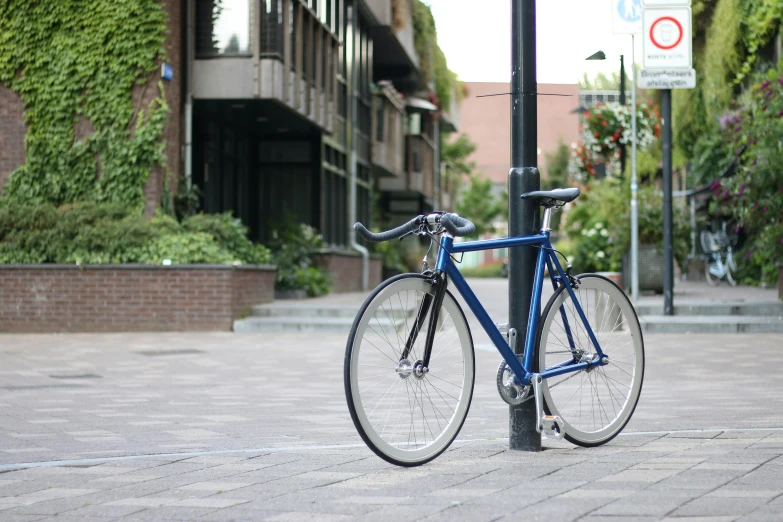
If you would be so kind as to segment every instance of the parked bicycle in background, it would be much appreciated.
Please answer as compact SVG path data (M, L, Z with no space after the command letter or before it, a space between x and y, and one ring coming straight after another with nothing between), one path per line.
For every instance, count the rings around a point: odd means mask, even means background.
M732 272L736 273L737 267L734 255L734 249L737 244L737 235L731 231L727 221L722 221L720 231L701 230L700 239L705 267L705 276L709 285L717 286L724 277L731 286L736 286L737 282L734 278Z

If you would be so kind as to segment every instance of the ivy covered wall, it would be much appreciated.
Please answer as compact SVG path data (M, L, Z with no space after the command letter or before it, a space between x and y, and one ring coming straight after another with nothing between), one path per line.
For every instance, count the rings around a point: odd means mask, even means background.
M150 198L145 191L160 195L160 187L146 188L152 169L162 171L165 159L164 127L171 127L175 143L169 143L168 151L174 153L171 164L178 162L178 125L169 124L169 107L158 71L160 62L172 51L178 65L179 30L168 40L167 11L176 15L175 28L179 23L179 3L156 0L59 0L55 2L32 2L28 0L0 0L0 83L20 96L23 104L26 133L24 138L25 162L12 173L2 193L8 200L23 204L51 203L57 205L74 201L103 201L120 203L141 210ZM178 118L179 95L175 85L169 84L177 91L174 123ZM163 179L159 174L155 183L160 186Z

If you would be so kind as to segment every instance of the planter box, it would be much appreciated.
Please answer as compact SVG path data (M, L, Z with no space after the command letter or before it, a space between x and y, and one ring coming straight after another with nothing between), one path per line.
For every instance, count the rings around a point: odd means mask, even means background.
M657 293L663 293L663 253L657 250L656 246L652 245L639 245L638 261L639 269L639 291L653 291ZM630 289L631 277L630 252L623 257L623 279L626 289Z
M273 301L275 266L232 265L82 265L0 265L0 332L109 332L132 331L231 331L234 319L249 314L252 305Z
M779 264L778 267L778 293L779 299L783 300L783 264Z
M361 292L362 268L362 256L356 251L323 249L312 255L314 264L328 273L331 281L331 291L336 293L347 292ZM380 256L372 254L370 258L369 283L369 290L381 283L382 263Z

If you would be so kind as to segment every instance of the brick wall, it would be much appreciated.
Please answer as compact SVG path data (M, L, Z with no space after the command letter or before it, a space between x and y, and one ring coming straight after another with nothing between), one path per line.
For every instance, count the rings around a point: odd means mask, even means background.
M181 144L184 140L181 134L183 127L181 119L181 90L183 74L181 55L183 51L182 34L181 28L183 13L183 2L179 0L161 0L168 19L167 27L168 32L164 45L167 55L167 63L173 67L175 77L170 81L163 81L167 101L170 111L163 132L171 192L175 191L181 167ZM163 188L164 177L166 169L160 166L152 169L149 179L145 187L145 213L151 216L160 204ZM148 81L139 106L146 109L151 101L158 96L157 84L161 79L160 66ZM139 99L138 92L134 94L134 100Z
M332 292L356 292L361 291L362 265L362 257L358 253L343 251L324 251L313 256L316 265L329 273L332 283ZM369 289L375 288L382 281L382 263L380 258L371 255L370 261L369 280Z
M24 141L26 133L23 111L23 102L20 96L13 91L4 87L0 83L0 192L6 183L11 172L25 163L25 154Z
M246 266L236 267L220 265L159 266L141 265L90 265L81 269L73 265L8 265L0 267L0 332L95 332L118 331L192 331L231 330L234 319L249 314L250 306L273 301L275 268L268 266Z

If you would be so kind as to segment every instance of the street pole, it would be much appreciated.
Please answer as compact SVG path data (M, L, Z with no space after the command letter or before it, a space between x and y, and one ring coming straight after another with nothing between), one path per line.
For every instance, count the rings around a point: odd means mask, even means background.
M672 132L671 109L671 89L664 89L662 94L663 140L663 196L664 200L663 231L663 257L664 315L673 315L673 259L672 236Z
M536 50L535 0L511 0L512 22L512 59L511 78L512 106L511 123L511 168L509 172L509 236L533 235L538 231L539 211L537 203L520 199L521 194L540 189L540 179L537 167L537 143ZM532 297L536 252L534 247L516 247L509 249L509 327L517 330L515 352L519 356L523 355ZM536 430L537 419L535 401L529 400L519 405L509 407L509 448L513 450L541 451L541 436Z
M630 257L631 267L631 282L632 298L635 303L638 302L639 296L638 259L638 204L637 193L638 189L637 172L637 123L636 90L635 47L635 35L631 33L632 45L632 92L631 96L632 114L632 166L631 189L631 253Z
M624 55L620 55L620 86L619 103L624 106L626 103L625 72L624 65ZM624 175L626 163L626 149L624 143L620 148L620 177L622 178Z

